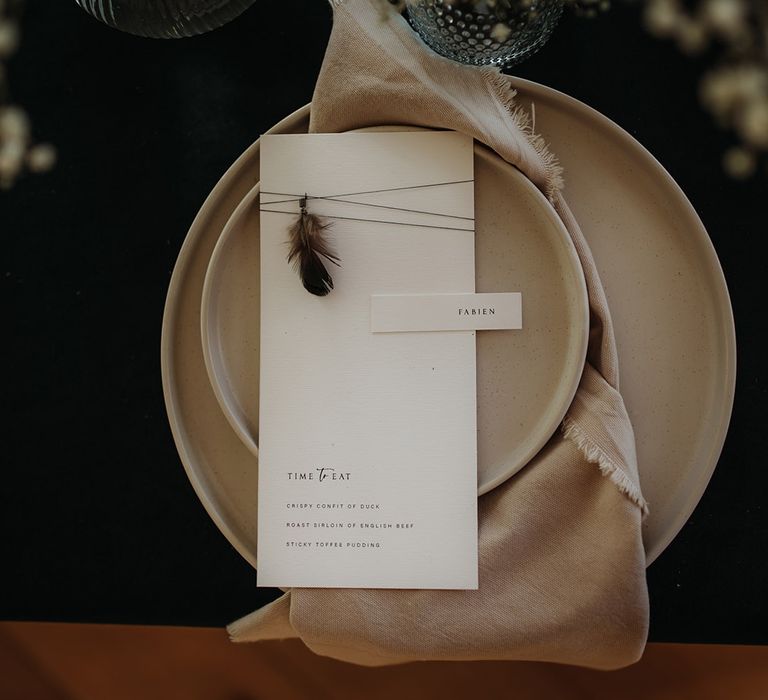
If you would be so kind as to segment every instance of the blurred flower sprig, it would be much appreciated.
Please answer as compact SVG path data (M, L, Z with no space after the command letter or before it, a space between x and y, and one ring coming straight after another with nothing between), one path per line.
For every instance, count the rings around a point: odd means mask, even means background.
M56 162L56 150L49 144L33 142L29 117L23 108L11 102L8 81L8 63L20 44L20 20L22 9L22 0L0 0L0 189L10 189L19 177L26 172L38 173L50 170Z
M704 73L699 86L700 101L722 127L733 130L741 143L729 149L724 155L723 165L728 174L736 178L747 178L755 172L760 158L768 152L768 0L698 0L692 3L684 3L679 0L645 0L644 21L649 31L656 36L673 40L684 54L695 55L711 52L714 57L713 65Z

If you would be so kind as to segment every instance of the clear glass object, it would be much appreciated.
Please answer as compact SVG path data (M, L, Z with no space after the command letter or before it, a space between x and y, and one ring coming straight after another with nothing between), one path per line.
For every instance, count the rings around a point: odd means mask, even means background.
M406 4L410 21L427 44L438 53L459 62L477 65L494 65L506 67L522 61L540 48L549 38L562 13L563 0L407 0Z
M112 27L129 33L152 38L179 38L203 33L221 26L239 15L256 0L76 0L77 4L93 16Z

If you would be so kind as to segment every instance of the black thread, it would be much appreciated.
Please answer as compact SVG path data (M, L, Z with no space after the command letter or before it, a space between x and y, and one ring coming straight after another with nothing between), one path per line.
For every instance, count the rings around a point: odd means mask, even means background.
M356 192L349 192L326 196L331 198L384 192L414 189L460 184L473 183L474 179L466 180L408 186ZM285 202L296 201L307 195L298 195L293 193L261 191L261 194L280 196L294 197L297 199L281 200ZM308 196L309 199L321 197ZM280 203L282 202L269 202L269 204Z
M406 208L387 205L383 205L344 199L328 196L307 196L306 199L312 199L350 204L412 213L470 221L474 221L474 217L470 217L420 210ZM300 200L293 199L287 200L269 201L263 203L270 205L304 200L304 197Z
M418 227L434 229L448 230L470 232L474 233L474 229L467 229L463 228L405 222L401 222L381 220L367 219L351 217L337 216L318 214L321 218L325 218L365 222L378 223L405 226ZM260 212L278 213L293 216L297 216L296 212L290 212L282 210L275 210L260 208Z
M288 196L292 197L288 199L264 202L264 204L271 205L285 203L300 202L304 212L307 200L311 199L337 202L361 206L365 206L417 214L470 221L474 221L474 217L468 217L428 211L342 199L342 197L375 193L434 187L458 184L471 183L475 180L463 180L440 183L433 183L420 185L356 192L343 193L338 195L318 196L305 194L301 195L294 195L290 193L261 191L259 195ZM434 226L404 222L394 222L350 217L323 215L327 218L331 218L356 221L378 223L388 223L401 225L464 231L474 231L469 229L441 226ZM277 210L259 209L264 212L291 214L293 213Z

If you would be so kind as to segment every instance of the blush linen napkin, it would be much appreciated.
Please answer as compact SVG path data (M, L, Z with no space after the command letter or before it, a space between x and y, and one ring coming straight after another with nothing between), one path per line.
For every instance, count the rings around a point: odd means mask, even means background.
M516 166L547 195L569 231L583 266L590 300L590 337L586 364L577 394L560 429L522 471L479 499L479 590L466 591L292 588L275 601L228 626L233 642L299 637L313 652L353 663L374 666L421 660L536 660L611 669L636 662L646 643L649 613L641 523L647 507L640 490L633 431L619 391L618 364L610 313L590 250L561 193L560 169L540 138L534 134L527 115L517 108L507 78L494 68L462 66L432 52L397 13L387 9L384 0L334 0L334 28L313 97L310 132L338 132L371 125L400 124L450 129L470 134Z

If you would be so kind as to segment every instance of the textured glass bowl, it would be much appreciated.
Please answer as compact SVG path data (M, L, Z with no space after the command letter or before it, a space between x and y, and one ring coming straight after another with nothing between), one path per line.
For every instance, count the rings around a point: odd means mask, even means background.
M110 26L132 34L153 38L179 38L203 33L216 28L235 18L251 5L255 0L76 0L77 4L93 16Z
M564 0L407 0L406 4L411 23L428 45L437 52L449 58L466 64L508 66L522 61L540 48L549 38L562 12Z

